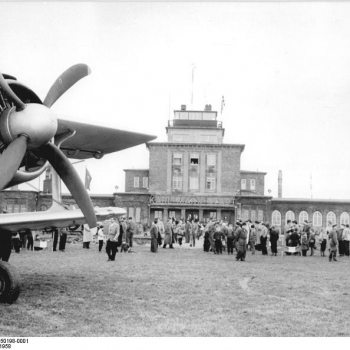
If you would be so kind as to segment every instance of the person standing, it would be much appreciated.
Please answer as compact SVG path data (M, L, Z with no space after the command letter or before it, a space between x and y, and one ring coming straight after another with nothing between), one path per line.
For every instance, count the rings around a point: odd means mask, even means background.
M0 246L0 261L8 261L10 257L12 248L11 247L13 242L12 239L12 232L5 229L0 228L0 234L2 237L2 242Z
M268 255L266 244L267 244L267 240L268 230L265 224L263 223L261 223L261 234L260 239L261 245L262 255Z
M270 229L270 234L271 252L272 253L271 255L277 256L277 243L279 239L279 232L275 226L272 226Z
M153 223L152 224L150 232L151 240L151 252L157 253L158 251L158 224L158 218L155 218Z
M255 255L255 246L257 239L257 232L254 224L252 224L250 228L249 244L252 252L252 255Z
M211 249L211 251L215 254L217 254L215 244L214 233L215 235L215 223L213 219L208 225L208 227L209 237L208 237Z
M103 231L104 226L102 225L101 224L98 230L98 236L99 248L99 252L101 252L104 244L105 239L104 230Z
M169 246L169 248L173 249L172 240L173 233L172 224L172 219L170 218L168 222L165 226L164 238L164 242L163 246L164 250L168 244Z
M327 233L325 228L321 228L320 234L319 237L319 241L321 245L320 249L321 255L322 256L324 257L325 256L325 252L327 243Z
M20 239L20 235L18 231L13 237L12 235L12 240L13 246L15 250L16 253L20 253L21 243Z
M90 243L93 239L93 232L90 228L88 224L84 224L83 227L83 248L90 249Z
M345 255L349 257L349 252L350 246L349 248L350 242L350 231L349 224L344 225L346 226L343 232L344 252Z
M298 247L299 244L300 246L300 240L298 232L298 228L294 228L291 234L290 239L291 243L291 247ZM295 255L300 255L300 253L296 252L292 254Z
M192 229L192 227L190 219L188 219L186 220L185 231L185 243L190 243L190 237Z
M148 223L147 219L144 219L142 223L143 233L145 238L147 236L148 224Z
M231 223L228 227L227 234L227 245L228 255L233 255L234 239L234 231L233 226Z
M108 261L115 261L115 257L117 252L118 252L117 245L118 247L118 239L120 232L120 224L117 218L113 219L109 227L107 241L106 248L106 252L108 256Z
M209 235L209 231L207 230L205 230L204 237L203 249L205 252L209 252L210 246Z
M310 231L309 244L310 252L310 256L313 256L314 255L314 251L316 242L316 238L315 233L312 228Z
M246 223L243 223L241 228L239 225L238 228L236 231L235 239L235 243L237 242L236 248L237 246L237 251L236 260L239 261L237 260L245 261L246 251L246 246L247 232L245 228L246 227Z
M133 221L132 217L129 217L127 224L127 228L128 238L127 242L129 245L131 249L133 245L133 236L135 232L136 226L135 222Z
M344 255L344 246L343 237L343 233L345 226L346 225L341 224L341 226L337 231L338 248L339 250L339 257L343 257Z
M218 222L215 226L214 241L215 239L215 249L217 254L222 254L222 235L219 223Z
M158 246L161 246L162 245L162 241L164 233L164 224L160 218L158 218L157 226L158 228L158 236L157 238L158 242Z
M337 261L336 258L337 247L338 243L337 237L336 226L338 225L334 224L332 227L332 229L328 236L329 242L330 251L329 260L331 262L333 258L333 261Z
M53 234L53 251L56 251L57 250L58 236L58 229L56 228L57 229L53 229L52 236ZM84 249L84 245L83 243L83 247Z
M304 230L301 235L301 244L302 256L307 256L307 252L309 248L308 240L307 238L307 234Z
M198 219L195 219L193 223L192 224L190 239L190 246L193 247L191 246L195 247L195 243L197 235L198 235L199 227L198 223Z
M29 229L25 230L27 231L27 250L33 250L33 245L34 243L32 231Z
M67 233L68 233L66 228L61 228L60 231L60 235L59 250L63 252L65 251L66 242L67 238Z

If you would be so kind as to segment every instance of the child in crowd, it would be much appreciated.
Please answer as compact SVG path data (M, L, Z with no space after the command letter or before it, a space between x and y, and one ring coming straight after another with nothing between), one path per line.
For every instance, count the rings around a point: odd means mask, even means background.
M99 252L101 252L105 240L105 236L103 231L103 227L105 226L101 225L100 226L97 233L98 235L99 248Z

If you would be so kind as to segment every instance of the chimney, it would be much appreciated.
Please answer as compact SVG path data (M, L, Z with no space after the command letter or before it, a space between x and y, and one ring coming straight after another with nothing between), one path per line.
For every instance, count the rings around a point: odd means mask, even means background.
M282 198L282 172L283 171L279 170L278 175L278 198Z
M186 105L181 105L181 111L186 111Z

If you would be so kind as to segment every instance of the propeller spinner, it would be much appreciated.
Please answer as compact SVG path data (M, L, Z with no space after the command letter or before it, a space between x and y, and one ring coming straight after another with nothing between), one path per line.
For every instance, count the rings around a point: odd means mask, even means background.
M93 228L97 226L97 222L92 202L86 190L73 166L63 152L50 141L55 135L57 131L57 119L50 109L50 108L69 88L86 75L90 74L90 70L88 66L84 64L78 64L71 67L62 74L55 82L50 89L44 101L44 104L34 103L25 104L16 94L11 88L0 72L0 85L9 100L12 101L13 106L8 106L0 113L0 142L7 146L0 156L0 190L4 189L16 175L16 173L20 173L18 169L27 151L33 150L52 165L72 194L83 213L90 227ZM24 178L23 174L18 177Z

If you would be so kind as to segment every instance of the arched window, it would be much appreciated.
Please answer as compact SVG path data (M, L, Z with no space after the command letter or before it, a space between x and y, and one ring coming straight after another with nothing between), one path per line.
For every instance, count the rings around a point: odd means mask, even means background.
M326 219L327 223L328 226L328 222L331 222L331 224L335 224L336 222L336 216L334 212L329 212L327 215Z
M272 225L279 225L280 227L281 223L281 213L277 210L275 210L272 214Z
M340 217L340 224L347 225L345 224L349 224L350 220L350 217L348 213L347 212L343 212Z
M302 211L301 213L300 211L299 218L299 223L302 224L303 224L305 220L308 221L308 213L306 211Z
M294 221L295 220L295 216L294 212L290 211L287 211L287 212L285 216L285 222L287 223L288 220Z
M313 226L320 226L321 228L322 224L322 215L319 211L315 211L317 212L314 212L313 217Z

